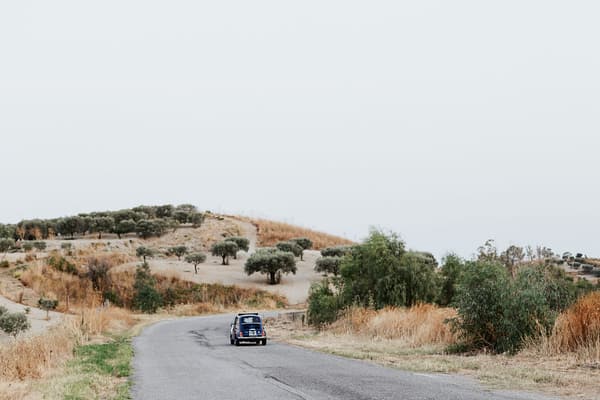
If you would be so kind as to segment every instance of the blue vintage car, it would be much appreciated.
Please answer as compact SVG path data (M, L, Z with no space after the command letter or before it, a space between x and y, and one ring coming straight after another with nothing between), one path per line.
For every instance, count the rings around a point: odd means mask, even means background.
M240 313L236 315L230 327L230 344L238 346L242 342L252 342L256 344L261 343L259 344L266 345L267 343L267 334L264 328L261 316L257 313Z

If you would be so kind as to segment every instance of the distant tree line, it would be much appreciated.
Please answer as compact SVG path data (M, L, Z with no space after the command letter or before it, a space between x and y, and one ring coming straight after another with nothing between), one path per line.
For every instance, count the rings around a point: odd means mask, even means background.
M182 205L140 206L124 210L84 213L72 216L50 219L39 219L23 220L15 224L0 224L0 238L8 238L16 241L23 240L41 240L55 237L66 238L73 238L77 235L96 234L100 240L103 234L108 233L117 234L119 238L123 235L134 233L143 238L162 235L169 230L175 229L182 224L191 224L195 227L200 227L206 216L194 206L189 204Z

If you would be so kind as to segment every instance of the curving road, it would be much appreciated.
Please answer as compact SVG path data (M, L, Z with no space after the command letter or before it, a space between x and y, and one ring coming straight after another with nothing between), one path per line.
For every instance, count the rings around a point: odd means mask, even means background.
M399 371L365 362L320 353L271 341L266 347L251 345L237 347L229 345L228 334L229 324L233 319L232 314L161 322L147 328L133 342L135 351L132 395L134 399L145 400L191 399L226 400L342 399L346 400L381 399L451 399L464 400L487 399L493 400L508 399L549 399L535 394L510 392L490 392L468 379L456 376L420 374Z

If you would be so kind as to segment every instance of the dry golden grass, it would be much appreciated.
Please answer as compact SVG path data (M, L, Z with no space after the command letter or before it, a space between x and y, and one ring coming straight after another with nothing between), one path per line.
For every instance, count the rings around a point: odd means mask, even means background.
M40 335L29 337L21 337L0 346L0 380L13 381L31 378L39 378L72 357L73 351L76 345L101 334L113 331L122 331L132 326L136 321L132 314L126 310L113 307L105 308L86 308L77 310L75 315L68 315L61 324Z
M313 243L313 248L317 250L332 246L348 244L354 244L350 240L340 237L289 224L262 219L256 219L241 217L237 217L243 220L250 222L257 227L258 241L258 246L272 246L279 242L288 240L293 238L306 237L310 239Z
M451 308L440 308L430 304L422 304L409 308L387 308L377 311L355 307L350 309L330 327L330 332L346 334L355 333L376 338L401 340L405 346L413 348L428 345L447 345L457 343L457 338L445 322L449 318L456 316L456 311Z

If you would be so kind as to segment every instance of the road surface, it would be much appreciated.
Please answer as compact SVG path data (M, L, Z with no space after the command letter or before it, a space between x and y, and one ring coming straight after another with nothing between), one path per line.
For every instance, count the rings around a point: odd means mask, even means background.
M409 373L364 362L316 352L271 341L267 346L254 345L230 346L228 336L229 324L233 318L230 314L160 322L147 328L133 342L135 353L132 395L134 399L144 400L195 399L220 400L299 400L342 399L346 400L381 399L451 399L462 400L549 399L542 396L526 393L488 391L465 377Z

